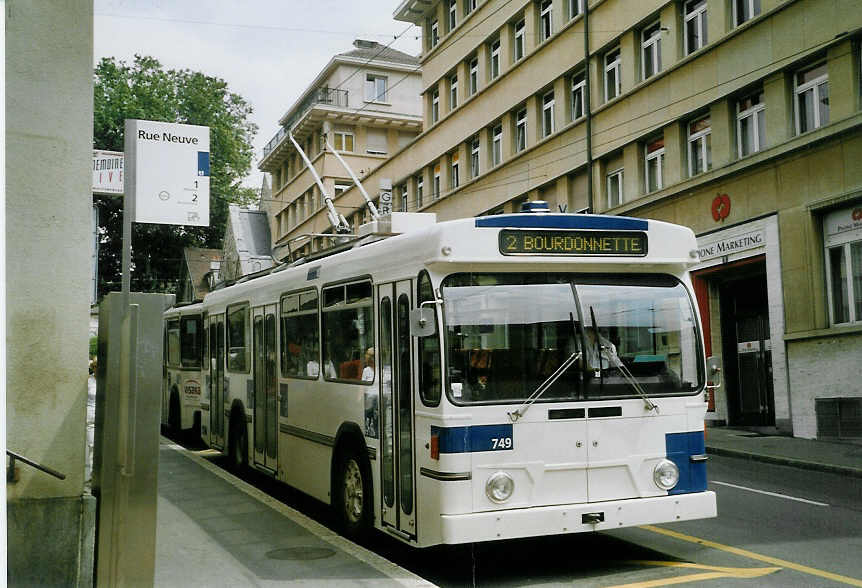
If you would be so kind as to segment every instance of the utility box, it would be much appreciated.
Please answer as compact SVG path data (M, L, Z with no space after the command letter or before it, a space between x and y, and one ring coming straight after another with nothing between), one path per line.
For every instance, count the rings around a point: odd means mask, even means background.
M174 295L131 293L126 308L122 293L110 293L100 305L99 317L97 377L93 478L93 494L98 498L96 566L97 586L113 586L152 585L154 580L161 391L163 356L162 313L174 303Z

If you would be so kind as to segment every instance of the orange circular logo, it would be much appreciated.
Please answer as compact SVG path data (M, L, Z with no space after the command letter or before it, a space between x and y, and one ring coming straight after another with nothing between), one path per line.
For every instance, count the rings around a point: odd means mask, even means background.
M713 219L717 222L721 221L728 217L731 207L730 197L726 194L719 194L713 199L711 209Z

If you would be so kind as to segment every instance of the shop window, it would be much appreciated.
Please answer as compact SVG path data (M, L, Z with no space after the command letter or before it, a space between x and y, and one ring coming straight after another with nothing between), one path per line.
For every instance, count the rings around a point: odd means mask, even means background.
M827 274L827 284L830 315L830 321L832 325L854 324L862 323L862 202L852 207L830 213L824 218L824 233Z

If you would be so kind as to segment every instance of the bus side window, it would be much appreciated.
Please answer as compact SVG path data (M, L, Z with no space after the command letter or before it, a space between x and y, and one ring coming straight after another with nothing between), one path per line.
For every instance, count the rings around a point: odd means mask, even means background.
M373 358L374 336L372 298L372 286L370 282L365 281L330 287L323 290L322 330L323 340L323 369L324 377L329 380L347 380L371 384L373 380L362 379L363 361L370 353Z
M439 342L438 336L439 330L439 324L432 335L418 338L419 358L419 386L421 398L424 404L431 406L438 406L441 396L441 376ZM419 275L417 289L417 308L423 302L435 299L431 280L427 271L422 271ZM436 323L436 307L430 306L435 309L435 325Z
M180 327L179 320L174 319L169 321L167 325L167 361L168 365L176 367L180 366Z
M227 370L233 372L248 372L248 362L247 358L248 354L247 336L248 326L248 305L242 305L240 306L228 309L227 323L227 343L228 347Z
M319 360L318 296L315 290L282 296L281 321L281 376L316 379L320 373Z
M187 316L181 318L180 341L180 346L181 362L184 367L200 367L201 349L201 320L200 316Z

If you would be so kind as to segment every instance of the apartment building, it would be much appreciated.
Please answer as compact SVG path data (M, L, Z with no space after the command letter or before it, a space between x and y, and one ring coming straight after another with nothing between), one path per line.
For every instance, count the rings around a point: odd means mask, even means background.
M324 149L327 141L360 178L368 174L394 153L412 141L422 130L422 112L418 97L421 87L418 58L371 41L355 40L353 50L334 56L294 104L279 121L281 128L266 146L258 167L271 175L272 197L261 207L268 213L274 256L281 257L293 253L309 252L319 246L320 239L292 239L298 235L318 234L331 229L326 217L323 194L289 137L290 133L311 161L328 194L336 197L354 186L350 174L331 151ZM365 209L339 209L353 227L365 221Z
M394 16L423 28L422 95L424 130L417 139L367 176L365 182L392 181L394 210L435 212L439 220L516 211L525 200L545 199L553 209L645 217L688 225L699 236L694 277L708 354L722 357L725 382L710 401L709 419L812 438L862 438L862 388L855 373L862 351L862 104L860 93L862 7L850 0L607 0L590 2L587 15L583 0L403 0ZM355 189L338 198L345 210L359 209L362 200Z

